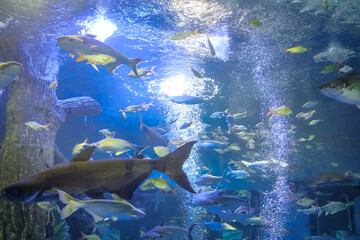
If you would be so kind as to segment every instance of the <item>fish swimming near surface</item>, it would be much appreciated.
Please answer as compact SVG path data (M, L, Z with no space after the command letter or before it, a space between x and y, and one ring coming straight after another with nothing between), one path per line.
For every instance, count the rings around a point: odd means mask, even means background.
M10 62L1 63L0 61L0 90L1 90L8 86L14 79L14 78L18 76L23 69L23 67L20 63L12 61L8 61Z
M144 124L141 117L140 113L138 113L140 121L140 130L143 131L144 131L146 139L152 144L150 145L161 146L167 146L167 142L163 136L152 127L150 127Z
M115 193L120 197L126 199L131 199L135 190L149 177L153 170L163 172L184 189L192 193L195 193L191 186L186 173L182 170L182 166L189 156L192 148L196 141L192 141L187 143L165 156L157 159L139 159L135 158L123 159L105 159L94 161L88 161L95 149L94 145L82 151L71 160L67 162L48 168L33 175L21 179L8 185L3 189L2 193L4 197L11 201L21 203L52 201L59 199L57 190L62 190L72 195L85 193L93 198L102 198L105 192Z
M358 78L356 73L353 73L348 75L334 80L320 86L320 90L322 94L328 97L332 98L336 100L344 103L356 105L359 109L360 107L360 79Z
M130 220L140 218L145 216L145 213L141 210L136 208L124 199L118 198L113 199L115 200L101 199L81 200L74 198L65 192L58 189L58 193L60 201L66 205L61 211L61 218L64 219L68 217L72 214L79 209L85 209L93 218L95 222L103 221L105 218L109 218L114 221L121 220Z
M210 52L214 57L216 54L215 50L209 38L209 35L207 34L208 45Z
M98 69L96 66L96 65L100 65L104 66L108 64L109 63L115 62L117 60L113 57L108 55L102 54L96 54L94 55L79 55L81 56L77 59L75 60L78 62L86 59L87 60L88 60L87 64L91 64L94 69L98 71Z
M108 45L102 42L95 39L95 36L91 35L68 35L66 36L62 36L57 39L57 43L59 47L68 52L71 56L75 56L77 59L85 55L98 55L100 54L109 56L116 59L114 62L108 62L104 67L112 74L114 74L115 69L124 64L128 65L138 78L137 70L136 65L143 61L141 58L129 58L124 55Z
M171 39L172 40L183 40L189 37L191 37L191 35L200 35L197 32L198 29L196 29L192 32L189 32L183 31L174 35Z
M144 77L148 75L153 74L157 76L157 75L154 70L155 68L155 66L153 66L150 70L146 69L137 69L138 77ZM128 77L132 77L137 78L137 77L133 71L131 71L128 75Z
M141 236L141 239L175 239L184 239L193 240L191 233L193 229L197 224L195 224L191 225L188 229L184 229L176 226L167 226L165 225L165 221L164 221L157 226L149 231L145 233Z
M207 101L199 97L191 96L187 95L183 94L185 95L169 97L165 100L180 104L199 104L204 103Z

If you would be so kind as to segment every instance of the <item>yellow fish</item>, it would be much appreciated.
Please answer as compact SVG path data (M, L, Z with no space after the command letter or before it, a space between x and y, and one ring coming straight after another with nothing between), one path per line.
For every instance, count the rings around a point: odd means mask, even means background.
M174 187L172 186L168 183L169 179L163 179L161 174L160 178L152 178L146 181L140 188L140 190L145 190L152 189L155 187L157 187L161 192L163 189L166 194L168 191L172 191L175 197L176 195L176 190L180 187Z
M95 55L79 55L81 56L77 59L76 60L77 62L81 61L85 59L88 60L88 64L105 65L116 61L116 58L113 57L108 55L102 54L97 54Z
M48 88L55 90L58 86L58 79L60 78L58 78L48 86L50 87Z
M198 29L196 29L192 32L187 32L183 31L179 33L178 33L171 38L171 40L181 40L185 39L189 37L193 34L196 35L200 35L197 32Z
M83 146L88 145L87 140L87 138L86 138L83 143L77 144L75 145L72 151L72 155L76 155L76 154L80 153L80 152L83 148Z
M286 50L286 51L292 53L297 53L295 54L299 53L302 53L308 51L308 48L307 48L303 46L300 45L295 47L287 49Z
M287 107L284 105L281 106L277 108L270 108L270 110L267 114L267 116L271 114L272 112L275 115L281 115L279 116L289 115L293 112L292 111L289 107Z
M36 122L30 121L25 123L26 126L31 128L35 130L36 131L42 131L42 129L46 129L44 130L49 131L49 128L50 124L44 125L42 125Z
M162 157L168 154L169 154L169 149L167 147L161 146L157 146L153 148L154 150L154 151L158 157Z
M97 71L98 71L98 68L96 66L96 65L100 65L104 66L108 64L108 63L112 63L116 61L116 58L113 57L108 55L102 54L97 54L95 55L79 55L81 56L77 59L76 60L77 62L81 61L85 59L88 60L87 64L91 64L92 67Z

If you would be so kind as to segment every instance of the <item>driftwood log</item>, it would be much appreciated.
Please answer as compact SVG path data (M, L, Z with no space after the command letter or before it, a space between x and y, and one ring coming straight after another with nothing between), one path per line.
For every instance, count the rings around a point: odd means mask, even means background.
M56 61L50 58L37 58L36 55L31 55L29 51L14 41L4 41L0 41L0 55L4 61L16 61L22 64L24 69L17 81L13 81L9 87L9 97L6 112L6 133L0 153L0 192L7 184L33 174L54 164L54 157L57 162L66 160L54 145L57 132L64 122L74 118L99 114L101 109L97 101L89 97L78 97L62 100L57 99L56 92L48 87L56 77L58 67ZM7 240L40 240L45 239L45 228L50 220L48 213L40 208L35 204L16 204L1 198L0 205L0 239ZM43 124L50 124L50 131L36 131L25 126L24 122L33 121Z

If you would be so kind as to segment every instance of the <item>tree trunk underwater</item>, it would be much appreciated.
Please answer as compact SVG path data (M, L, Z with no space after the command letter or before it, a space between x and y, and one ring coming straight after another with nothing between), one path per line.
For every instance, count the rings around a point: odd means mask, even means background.
M99 114L101 109L98 103L90 97L79 97L62 100L58 100L55 91L49 88L50 83L56 79L58 65L56 61L49 57L40 59L25 48L13 41L0 39L0 55L4 61L16 61L22 64L24 68L17 81L13 81L9 87L9 97L6 110L6 133L0 153L0 191L9 183L33 174L54 164L54 157L59 161L64 161L64 157L55 147L55 140L57 132L64 122L74 118ZM40 240L45 239L45 228L49 221L49 213L34 204L21 204L13 203L2 198L0 202L0 240ZM36 131L25 126L24 122L33 121L42 124L50 124L49 130Z

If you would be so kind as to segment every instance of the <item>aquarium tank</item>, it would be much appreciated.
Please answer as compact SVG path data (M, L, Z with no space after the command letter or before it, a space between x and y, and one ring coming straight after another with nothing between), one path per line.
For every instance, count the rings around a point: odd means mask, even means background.
M360 0L62 0L0 0L0 240L136 240L140 239L197 240L360 239Z

